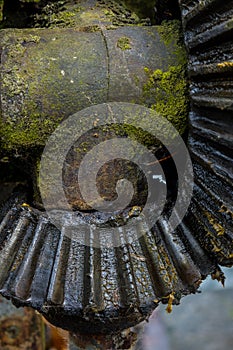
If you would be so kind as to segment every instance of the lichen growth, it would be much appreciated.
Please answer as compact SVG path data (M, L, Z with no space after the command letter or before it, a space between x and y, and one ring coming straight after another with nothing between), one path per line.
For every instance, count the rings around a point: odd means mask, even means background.
M130 39L126 37L122 37L118 39L117 43L117 47L124 51L127 50L131 49L131 46Z
M217 236L223 236L225 234L225 230L223 226L210 214L212 213L206 212L206 215L208 220L210 224L216 232L217 234Z
M224 213L228 215L233 219L233 211L232 211L228 208L226 207L228 206L222 205L219 211L220 213Z
M225 61L220 63L219 64L218 62L217 67L222 68L228 68L233 67L233 62L231 61Z

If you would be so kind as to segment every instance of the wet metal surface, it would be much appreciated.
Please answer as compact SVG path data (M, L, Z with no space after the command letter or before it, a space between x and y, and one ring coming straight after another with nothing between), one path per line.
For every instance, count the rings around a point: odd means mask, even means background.
M31 306L39 311L54 324L73 331L82 330L86 332L111 332L111 330L122 329L133 325L144 319L156 306L159 301L169 302L169 294L174 293L173 300L177 303L183 294L195 292L203 278L209 273L214 273L218 266L204 253L189 231L178 229L175 235L166 238L158 225L154 231L147 230L139 241L135 241L130 244L119 247L102 249L80 245L77 241L72 241L57 230L49 221L45 214L25 205L18 198L18 205L10 205L1 225L1 265L9 267L0 273L1 294L11 297L16 304ZM137 227L145 230L145 225ZM189 243L187 245L184 234Z
M207 1L180 1L186 45L189 52L189 64L188 69L191 82L191 99L190 128L188 144L194 167L195 179L194 194L189 212L184 223L202 243L202 245L211 255L216 257L218 262L223 265L231 266L233 262L233 199L232 195L233 171L232 165L233 131L232 117L233 97L232 71L233 67L232 56L232 39L233 29L232 25L233 1L222 2L217 0Z
M181 6L186 43L190 59L188 68L191 81L191 98L190 129L188 143L194 166L195 180L193 200L183 223L171 235L166 232L166 220L162 217L152 230L147 229L146 223L138 223L138 229L143 230L142 238L135 242L114 248L102 249L81 245L76 241L72 241L54 227L44 213L29 206L23 192L13 196L1 212L0 237L0 265L7 268L0 270L0 294L10 298L17 305L31 306L39 311L54 324L75 332L80 331L86 333L107 333L129 327L147 318L160 301L168 304L168 311L172 310L172 303L179 303L181 296L196 292L202 280L210 273L214 279L224 282L224 276L217 264L231 266L233 262L233 237L232 222L233 214L232 191L232 82L230 78L232 71L231 51L232 23L232 1L221 2L217 0L200 2L187 0L180 2ZM123 233L119 229L119 237Z

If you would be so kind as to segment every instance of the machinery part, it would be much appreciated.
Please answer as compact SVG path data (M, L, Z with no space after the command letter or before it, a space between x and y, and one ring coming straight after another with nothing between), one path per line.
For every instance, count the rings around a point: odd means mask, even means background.
M133 325L146 318L160 301L167 303L169 312L173 303L179 303L180 296L197 291L200 281L210 274L224 284L224 277L217 263L231 267L233 257L232 234L232 188L231 179L232 175L229 171L231 150L230 135L231 126L230 122L232 85L228 75L231 71L232 1L228 1L223 4L216 0L200 2L196 1L180 1L186 42L190 57L189 73L191 81L192 110L190 114L190 130L188 144L193 157L195 174L194 197L185 219L171 236L167 232L163 217L151 231L144 228L145 233L142 238L131 245L105 250L80 245L63 236L49 221L43 212L24 204L24 198L7 203L2 212L1 237L1 263L9 269L1 272L1 294L10 298L18 305L28 305L38 310L53 323L74 332L80 331L85 334L103 334L116 332ZM223 16L214 16L217 11Z
M231 121L233 106L233 91L232 74L233 70L232 51L232 40L233 28L232 24L233 6L233 1L225 1L224 4L216 0L210 1L180 1L181 6L186 45L189 51L189 62L188 69L191 82L190 86L192 109L190 113L190 127L188 145L193 162L195 181L193 198L189 212L184 222L201 244L221 265L232 266L233 260L233 228L232 223L233 213L232 182L233 178L232 167L232 160L233 130Z
M2 30L0 35L1 57L1 125L2 147L9 151L17 149L18 153L26 149L44 146L47 138L65 118L89 106L109 101L138 103L151 106L156 103L156 95L153 96L146 84L150 81L150 74L156 70L168 71L171 66L177 69L180 76L185 70L185 50L179 42L179 32L175 23L173 27L175 34L168 31L168 44L164 39L161 28L154 26L150 27L134 26L124 27L108 30L97 26L89 28L87 33L81 28L64 29L25 29L21 30L11 29ZM187 101L182 100L180 109L177 109L177 119L169 111L167 116L183 134L187 121ZM169 89L164 91L158 86L165 101L169 100ZM188 86L179 86L185 96ZM147 88L146 94L144 90L145 84ZM171 90L176 88L171 84Z
M2 211L4 217L1 226L1 266L9 267L1 271L0 286L0 293L9 298L18 306L30 306L39 311L53 324L73 332L97 334L101 333L106 334L119 331L134 325L147 318L160 301L178 303L182 295L195 292L202 280L209 274L218 272L220 280L221 273L214 260L207 256L189 230L181 226L172 234L165 233L165 219L161 219L152 230L147 230L140 221L137 228L143 230L143 235L138 241L118 247L101 249L82 245L61 234L49 221L46 214L23 204L25 200L22 195L15 193L16 202L12 206L12 198ZM121 226L119 228L119 237L123 234Z

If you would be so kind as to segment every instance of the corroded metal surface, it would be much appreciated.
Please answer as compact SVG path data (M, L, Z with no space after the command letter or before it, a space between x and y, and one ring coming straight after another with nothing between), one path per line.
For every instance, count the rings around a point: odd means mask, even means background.
M44 212L34 209L26 204L25 191L14 195L1 211L0 242L0 265L7 267L0 272L0 294L10 298L17 305L26 305L38 310L52 323L73 332L101 334L116 332L133 325L147 318L160 301L168 304L168 311L171 311L172 303L178 303L183 295L196 292L201 281L209 274L224 283L224 277L217 263L230 266L233 260L232 227L233 206L232 201L232 174L231 170L232 126L231 120L232 108L232 83L229 77L232 72L231 50L232 22L232 1L222 2L215 1L180 1L186 42L190 59L188 68L191 81L192 110L190 114L190 130L188 144L193 160L195 176L194 193L190 208L183 222L172 234L168 233L166 216L162 216L152 230L148 229L147 224L141 220L137 222L137 231L143 233L140 239L129 244L124 242L126 235L123 228L119 228L119 236L124 243L119 247L111 248L98 248L82 244L67 237L53 226ZM88 239L93 235L90 229Z
M233 265L233 190L232 186L233 176L232 166L233 130L232 118L233 104L233 85L232 81L233 63L232 41L233 29L233 1L223 1L214 0L210 1L180 1L185 37L185 42L189 52L189 64L188 68L191 81L191 102L189 142L189 148L193 161L195 176L194 194L190 210L186 218L185 223L201 243L203 247L223 265L229 266Z
M9 301L0 297L0 350L45 350L45 341L43 325L41 317L35 313L35 311L31 309L25 308L16 309Z
M145 222L138 222L138 230L143 230L143 236L137 241L114 248L98 248L81 245L77 241L69 239L52 226L45 214L23 204L24 200L15 195L16 204L9 203L5 207L5 216L1 225L1 266L8 266L1 271L0 286L1 294L11 298L14 303L33 307L42 313L51 323L74 332L89 333L106 333L123 329L131 326L147 318L160 301L170 304L178 303L182 295L188 294L196 291L203 278L207 275L218 271L218 266L204 252L188 229L181 226L172 234L168 234L165 229L166 219L162 218L151 232L147 227ZM124 242L124 232L120 226L119 235Z
M154 26L148 27L133 26L117 28L108 30L98 25L88 30L78 27L74 28L36 29L3 29L0 34L1 60L1 133L3 147L8 150L24 148L44 146L47 138L52 133L62 120L79 111L89 106L110 101L116 101L147 104L155 103L154 99L148 101L144 94L144 86L148 80L148 75L145 70L152 72L156 69L167 71L170 65L176 66L180 65L183 58L178 56L177 51L182 50L175 41L171 41L166 45L158 27Z

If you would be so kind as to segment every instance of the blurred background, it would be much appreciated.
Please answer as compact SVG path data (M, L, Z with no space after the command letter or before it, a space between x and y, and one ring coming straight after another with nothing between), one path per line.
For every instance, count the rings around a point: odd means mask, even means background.
M221 284L213 280L209 277L204 281L200 287L201 293L194 295L187 296L181 300L180 306L174 306L171 314L166 313L166 305L161 305L153 314L148 325L145 328L145 334L143 338L143 344L140 344L141 349L146 350L229 350L233 348L233 270L225 268L223 270L226 277L224 289Z

